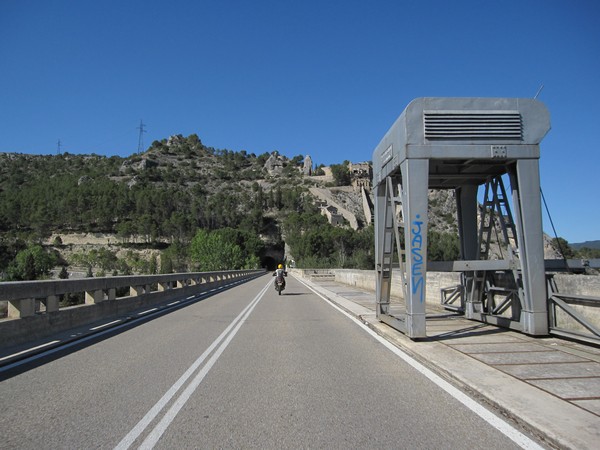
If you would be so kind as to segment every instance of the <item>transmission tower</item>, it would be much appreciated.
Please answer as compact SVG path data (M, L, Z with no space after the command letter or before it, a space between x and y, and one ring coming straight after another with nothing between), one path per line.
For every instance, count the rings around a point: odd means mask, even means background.
M62 140L58 139L57 144L57 155L60 155L61 153L61 141Z
M139 130L138 149L137 153L140 154L143 152L144 148L143 138L143 134L147 131L143 128L145 128L145 125L141 119L140 121L140 125L136 128Z

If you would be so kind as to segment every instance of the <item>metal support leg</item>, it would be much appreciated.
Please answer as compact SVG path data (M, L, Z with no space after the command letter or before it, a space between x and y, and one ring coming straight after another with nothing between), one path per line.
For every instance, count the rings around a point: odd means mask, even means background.
M520 244L519 248L522 271L524 299L521 319L524 332L533 335L548 335L548 321L546 281L544 263L541 208L539 166L539 161L535 159L522 159L517 161L517 179L516 190L513 182L513 197L517 218L517 236Z
M408 286L406 304L406 323L407 335L412 338L426 337L426 310L425 306L426 294L427 246L428 212L428 173L429 161L425 159L407 159L401 163L403 190L403 201L406 225L405 233L406 266Z
M478 251L479 251L477 239L478 232L477 223L477 199L478 185L467 185L461 187L456 190L457 209L461 256L462 260L474 260L478 259Z
M376 290L376 315L378 319L380 315L389 313L389 309L391 286L391 263L388 259L393 252L393 248L389 248L393 245L393 236L385 231L390 227L392 222L391 213L387 211L387 186L385 182L376 187L375 196L375 211L376 221L375 238Z
M456 196L461 259L466 260L477 260L479 256L478 229L478 202L477 197L478 189L478 185L466 185L456 189ZM481 312L481 304L473 305L473 301L467 301L472 298L467 293L467 287L473 287L475 272L468 272L462 275L463 289L463 303L466 299L466 304L461 304L466 316L471 319L475 312Z

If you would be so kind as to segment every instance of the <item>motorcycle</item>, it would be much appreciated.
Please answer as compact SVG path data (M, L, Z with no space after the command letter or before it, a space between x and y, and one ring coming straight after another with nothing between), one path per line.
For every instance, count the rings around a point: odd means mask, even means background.
M275 285L275 288L278 293L278 295L281 295L281 293L285 288L285 283L284 276L288 275L284 273L286 272L281 271L281 273L276 272L272 275L276 277L274 285Z

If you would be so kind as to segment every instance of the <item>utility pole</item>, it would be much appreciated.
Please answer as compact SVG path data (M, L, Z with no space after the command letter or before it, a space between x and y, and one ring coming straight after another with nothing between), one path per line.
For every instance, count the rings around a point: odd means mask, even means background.
M140 154L142 153L144 148L143 139L143 133L147 132L146 131L145 129L145 125L142 120L140 120L140 124L138 128L137 129L139 130L138 149L137 153Z

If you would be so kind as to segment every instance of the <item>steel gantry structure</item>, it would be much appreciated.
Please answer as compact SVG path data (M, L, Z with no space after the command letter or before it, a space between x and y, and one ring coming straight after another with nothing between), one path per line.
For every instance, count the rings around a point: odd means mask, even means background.
M437 268L461 273L461 284L446 291L461 299L459 307L468 318L516 329L532 335L548 334L547 293L544 264L539 172L539 144L550 128L549 113L543 104L533 99L503 98L418 98L410 103L385 135L373 153L373 181L375 200L376 291L377 317L412 338L426 337L426 327L428 196L428 189L452 189L455 193L460 246L460 261L438 264ZM398 263L406 311L393 315L390 308L390 293L395 257ZM494 237L500 246L502 258L490 260L490 246ZM512 199L508 198L504 179L510 182ZM479 187L484 187L483 204L478 203Z

